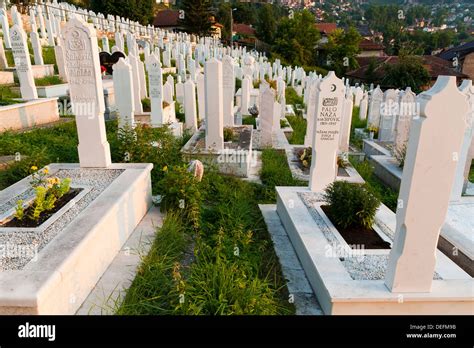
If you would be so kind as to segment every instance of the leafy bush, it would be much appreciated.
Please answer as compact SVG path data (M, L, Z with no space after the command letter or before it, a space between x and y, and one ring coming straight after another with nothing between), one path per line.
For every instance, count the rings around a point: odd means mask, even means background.
M151 174L152 178L153 190L156 193L160 192L158 183L163 179L166 173L162 168L169 167L182 163L182 159L180 151L181 147L181 139L174 137L167 126L152 128L146 125L138 125L133 129L130 127L122 127L118 132L116 140L108 136L112 151L112 158L114 162L148 163L152 163L154 167Z
M342 181L336 181L329 185L325 190L324 199L329 205L331 217L335 223L343 228L355 226L361 226L367 228L371 228L375 220L375 215L377 210L380 205L380 201L369 189L366 185L354 184Z
M374 169L372 165L369 161L365 161L359 162L350 157L350 161L353 166L366 182L373 192L375 192L382 202L384 204L390 209L395 212L397 208L398 192L392 189L386 185L377 178L373 173Z
M164 167L165 177L159 182L160 191L162 195L161 207L163 211L168 211L172 210L180 212L186 220L190 222L194 229L198 229L200 222L200 207L202 199L199 187L199 183L185 165L179 165L171 167Z

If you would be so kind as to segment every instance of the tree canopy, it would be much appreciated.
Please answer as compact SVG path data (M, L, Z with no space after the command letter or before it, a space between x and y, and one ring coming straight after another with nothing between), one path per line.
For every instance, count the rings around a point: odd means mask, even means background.
M140 22L142 24L146 25L151 23L154 17L154 12L153 10L155 2L154 0L90 0L90 9L95 12L100 12L104 14L118 15L118 16L131 19L131 20Z
M277 28L274 41L273 50L285 63L293 65L308 66L312 65L315 61L315 49L320 39L320 35L314 24L315 22L314 16L307 10L295 13L291 16L281 20Z
M428 85L431 79L429 73L423 65L422 59L420 57L407 55L400 55L397 64L385 64L384 69L385 75L382 82L385 86L389 86L396 88L404 89L409 85L415 93L420 93L423 89L424 86Z
M328 36L328 42L325 47L328 59L328 64L331 69L335 71L338 76L342 77L348 71L355 69L359 67L356 57L360 51L359 45L362 39L361 35L359 33L354 27L350 27L346 32L342 29L337 29Z
M274 10L275 6L268 4L264 4L266 5L261 6L257 14L257 20L256 27L257 37L261 40L269 44L273 43L274 37L277 27L276 14Z
M213 15L212 8L212 0L182 0L180 8L184 11L184 15L180 22L184 29L188 32L204 36L212 33L212 19Z

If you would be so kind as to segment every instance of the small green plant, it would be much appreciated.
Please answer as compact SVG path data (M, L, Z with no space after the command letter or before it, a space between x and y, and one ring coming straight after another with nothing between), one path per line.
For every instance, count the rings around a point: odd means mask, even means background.
M48 192L48 193L45 199L43 207L44 207L44 211L50 211L54 209L57 199L55 195L51 192Z
M35 221L39 221L41 215L45 210L45 203L47 190L45 187L41 186L37 186L35 189L35 195L36 193L35 199L33 204L33 208L31 212L29 218Z
M370 229L374 225L376 211L381 204L379 198L372 193L366 185L354 184L342 181L336 181L329 185L325 191L324 198L329 206L331 219L338 225L344 228L360 226Z
M230 127L225 127L223 133L224 131L224 140L225 142L229 142L233 140L234 140L234 132L232 128Z
M141 100L142 104L144 113L145 112L151 112L151 102L149 98L145 98Z
M32 179L29 183L35 192L35 198L32 205L32 208L28 217L32 220L39 221L43 212L53 210L58 199L62 197L70 191L71 178L62 179L55 177L48 177L49 171L47 167L39 171L37 166L32 166L30 167ZM20 221L23 219L24 215L23 207L17 202L16 212L15 216Z
M235 85L235 89L237 90L241 88L242 86L242 80L237 78L236 77Z
M18 200L15 209L15 215L14 215L17 220L22 221L24 217L24 213L23 200Z
M242 122L243 125L252 125L255 130L256 128L256 117L250 116L246 116L248 117L243 117Z
M287 120L285 119L281 119L280 122L280 128L285 128L289 127L289 124Z
M369 125L369 127L367 128L370 134L371 134L371 138L375 139L378 138L378 133L379 131L378 127L377 127L373 125Z
M166 165L163 169L165 175L159 184L162 195L161 208L166 211L175 210L173 211L181 212L186 219L191 222L191 224L196 230L199 226L200 218L200 208L202 199L198 181L185 165L178 165L168 168Z
M184 105L178 102L175 102L175 114L178 121L183 123L185 122L185 118Z

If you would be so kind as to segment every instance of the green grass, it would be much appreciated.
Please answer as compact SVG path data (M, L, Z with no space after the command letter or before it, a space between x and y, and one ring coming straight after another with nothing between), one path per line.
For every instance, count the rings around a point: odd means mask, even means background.
M252 125L255 130L256 128L256 117L250 116L246 116L248 117L243 117L242 122L243 125Z
M294 306L290 304L286 283L258 204L268 202L275 202L275 186L300 185L292 178L284 152L270 149L263 151L262 185L246 182L239 179L219 174L211 169L206 169L203 181L198 184L203 203L199 206L199 225L191 225L182 213L168 211L163 226L157 232L151 251L143 259L137 274L122 304L116 304L116 314L200 314L204 315L273 314L277 315L294 314ZM28 175L31 165L41 167L52 162L78 162L76 124L72 122L50 128L38 129L23 133L6 132L0 135L0 155L10 155L18 152L23 156L23 160L0 172L0 188L6 187ZM153 163L152 182L155 193L159 183L168 172L164 170L165 165L170 168L182 163L180 149L184 140L174 138L165 127L153 129L136 127L135 134L126 129L118 133L116 121L106 122L108 140L110 144L113 162L123 162L126 153L132 163ZM150 143L160 141L160 148L153 147ZM188 255L195 249L195 257L191 259ZM184 302L180 303L180 295L184 295Z
M30 174L29 170L32 165L42 167L52 162L73 163L78 163L77 145L78 145L76 126L74 122L62 124L51 128L40 128L24 133L5 132L0 135L0 156L11 155L18 153L22 156L23 160L14 163L5 170L0 171L0 189L6 188Z
M57 74L59 73L56 60L55 54L54 47L48 46L47 47L43 47L42 52L44 64L50 64L54 65L55 74Z
M307 121L303 118L301 110L297 110L296 106L304 108L304 98L299 96L295 90L291 87L286 87L285 94L286 104L290 104L293 105L296 115L294 116L286 116L286 118L290 124L293 129L293 133L288 140L290 144L295 145L300 145L304 144L304 140L306 132L307 125Z
M262 167L260 175L264 188L261 194L260 200L264 203L276 203L276 195L275 186L307 186L307 183L294 179L288 164L286 154L284 151L280 151L273 149L264 149L262 153Z
M289 143L295 145L303 145L306 132L307 125L307 121L301 115L298 115L294 116L286 116L286 118L290 124L293 130L293 134L289 137Z
M8 64L9 67L13 67L15 66L14 59L13 55L12 50L7 50L6 49L5 54Z
M350 161L353 166L366 182L371 189L378 197L384 205L385 204L391 211L396 212L399 193L386 185L372 173L374 169L371 163L367 160L359 162L350 156Z
M64 84L64 81L58 75L54 75L52 76L46 76L42 78L36 78L35 81L36 86L51 86L55 85Z
M142 314L231 315L294 314L294 307L288 301L289 296L277 257L263 219L258 207L258 197L259 185L247 183L236 178L225 176L211 170L206 172L203 182L199 184L203 199L200 215L200 226L197 231L190 227L186 220L174 213L168 213L163 226L158 232L151 251L143 260L138 273L126 295L125 300L116 310L116 314ZM195 260L186 266L181 266L185 251L195 248Z
M158 230L153 244L148 254L142 256L142 261L134 280L125 297L123 303L117 306L116 310L116 314L122 315L173 314L174 307L179 303L179 294L176 294L176 286L173 276L173 271L176 263L181 261L189 241L189 237L186 233L186 228L177 214L168 214L163 222L163 226Z
M16 92L11 89L11 86L0 86L0 100L13 99L17 98L21 98L21 97L20 93Z
M469 181L474 183L474 160L473 163L471 165L469 176Z
M151 102L149 98L145 98L141 100L143 108L143 111L146 112L151 112Z
M17 162L0 172L0 189L7 187L27 176L31 165L42 167L50 163L77 163L79 159L77 151L78 140L75 122L71 122L48 128L38 128L24 133L6 132L0 134L0 156L20 153L25 160ZM163 176L162 168L167 165L178 163L182 160L179 151L182 146L182 139L175 139L167 127L153 128L137 127L136 136L130 131L123 130L118 134L116 121L108 121L106 124L107 138L111 148L112 159L114 163L128 162L141 163L153 163L152 178L154 192L157 193L157 184ZM160 142L162 148L159 150L151 144Z
M242 80L237 78L236 79L235 83L236 81L235 90L238 91L242 86Z
M352 117L350 141L351 144L359 149L362 149L362 145L363 143L361 138L357 136L356 137L355 130L357 128L366 128L367 126L367 119L363 120L359 120L359 112L360 108L355 106L353 109Z
M287 87L285 91L285 94L286 104L297 105L305 106L304 105L304 98L299 96L294 88L290 87Z

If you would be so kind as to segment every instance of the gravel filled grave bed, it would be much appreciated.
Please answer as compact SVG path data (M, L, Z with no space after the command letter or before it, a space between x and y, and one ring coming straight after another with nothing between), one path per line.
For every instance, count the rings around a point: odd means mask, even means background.
M107 170L83 169L62 169L53 174L60 179L69 178L72 180L71 187L73 188L78 186L90 188L89 192L82 197L56 220L44 230L38 229L37 230L31 229L26 230L14 227L0 229L0 271L21 270L27 264L52 240L74 219L109 186L125 170ZM15 206L16 202L21 199L24 200L34 196L33 189L28 189L8 201L0 202L0 214L3 214Z
M352 279L357 280L384 280L388 262L389 254L381 255L371 255L363 254L358 250L352 255L346 255L349 257L339 257L340 261L348 272ZM322 232L328 243L332 249L337 251L344 250L345 246L340 242L326 222L321 216L316 207L320 205L323 200L322 195L318 193L300 192L298 194L310 213L318 227ZM433 279L438 280L442 279L436 272ZM393 242L393 234L386 234ZM385 232L386 226L381 229Z

